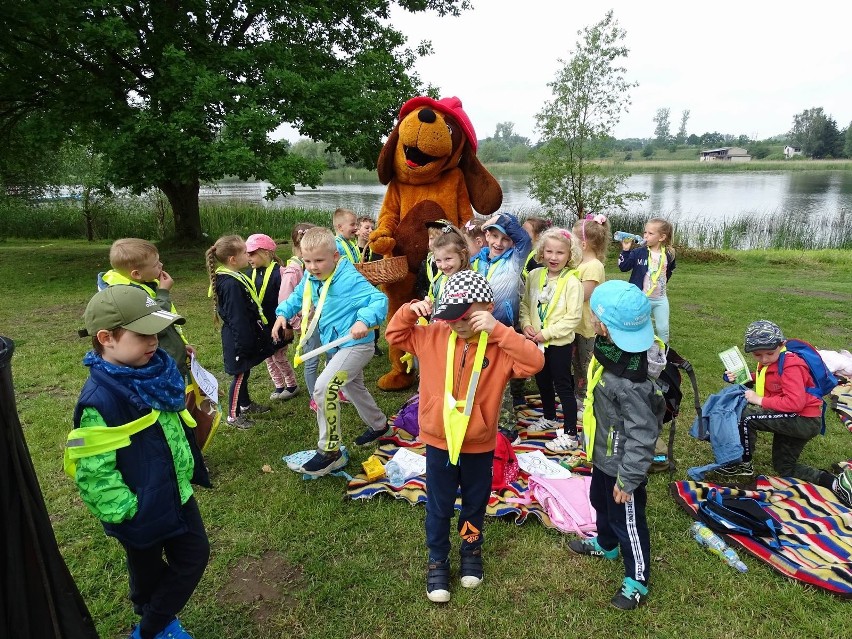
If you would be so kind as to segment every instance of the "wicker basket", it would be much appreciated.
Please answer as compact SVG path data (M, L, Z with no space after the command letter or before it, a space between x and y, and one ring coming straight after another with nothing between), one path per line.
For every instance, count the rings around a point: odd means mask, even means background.
M408 270L407 263L407 258L404 256L396 256L380 260L355 263L354 266L371 284L376 285L398 282L404 278Z

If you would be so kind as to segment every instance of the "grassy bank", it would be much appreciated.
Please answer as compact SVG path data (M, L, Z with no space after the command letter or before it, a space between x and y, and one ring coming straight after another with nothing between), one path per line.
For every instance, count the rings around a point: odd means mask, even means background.
M569 554L566 539L531 520L519 527L508 521L489 521L486 527L485 584L474 592L456 588L448 606L431 605L424 596L423 508L379 497L359 503L344 498L345 480L333 477L306 483L283 466L280 456L315 446L316 424L304 394L280 405L252 431L237 432L224 426L206 455L217 487L197 493L212 545L211 564L181 618L195 637L316 638L546 637L567 635L613 637L840 637L848 624L848 603L781 577L747 556L748 573L742 576L699 548L687 533L690 521L667 495L668 475L651 476L648 509L652 540L652 591L647 608L624 614L606 605L621 578L621 563L596 562ZM61 470L62 448L85 370L80 363L87 344L75 334L98 271L106 269L108 243L8 241L0 245L0 279L7 284L0 314L0 333L14 338L18 347L12 362L18 410L60 547L104 639L125 637L134 618L127 600L126 573L118 544L106 538ZM683 251L670 288L673 344L696 367L702 399L722 386L717 351L741 342L744 327L750 320L765 316L779 323L788 335L804 338L825 349L847 348L852 340L852 266L845 251L774 251L713 254ZM203 363L225 383L218 335L213 328L201 251L174 247L160 255L176 283L173 297ZM851 454L852 436L830 414L827 433L808 444L801 459L821 468ZM687 467L710 461L710 448L685 434L694 415L687 383L675 448L679 480ZM353 407L344 410L344 440L349 443L363 429ZM254 398L263 400L272 388L265 372L259 367L251 379ZM771 473L769 438L760 438L755 464L759 471ZM390 414L408 395L376 392L377 402ZM385 359L375 358L365 372L369 388L385 369ZM354 450L350 470L358 469L371 450ZM608 261L610 277L625 277L613 271L614 255Z

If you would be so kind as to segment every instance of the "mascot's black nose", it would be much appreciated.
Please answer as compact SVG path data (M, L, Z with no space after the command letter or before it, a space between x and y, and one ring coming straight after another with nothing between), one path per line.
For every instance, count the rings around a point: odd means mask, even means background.
M436 121L436 114L432 109L428 108L423 108L418 114L419 121L426 123L432 123Z

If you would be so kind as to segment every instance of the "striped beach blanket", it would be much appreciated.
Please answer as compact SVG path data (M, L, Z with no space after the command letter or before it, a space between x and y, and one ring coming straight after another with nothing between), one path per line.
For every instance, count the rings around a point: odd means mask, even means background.
M760 539L741 535L723 535L727 541L740 547L778 572L792 579L817 587L844 598L852 598L852 509L843 506L830 490L796 479L759 476L753 488L722 487L711 483L687 481L672 482L669 488L676 502L695 519L699 502L705 499L710 488L717 487L723 496L745 496L766 502L765 510L781 525L779 540L792 543L777 549L771 548Z
M523 470L517 480L511 483L509 487L499 492L492 492L486 511L486 516L511 519L518 525L523 525L531 515L546 527L555 529L543 507L533 499L530 503L519 503L515 500L527 498L527 477ZM385 476L373 481L367 481L366 474L362 473L354 476L347 485L347 496L352 499L369 499L380 494L407 501L412 504L426 504L426 489L425 476L420 476L410 479L401 487L393 487ZM425 455L425 446L404 430L392 428L388 436L381 438L375 454L385 464L396 452L399 448L407 448L418 454ZM542 451L548 458L557 462L572 456L552 453L545 448L545 444L548 439L547 433L530 433L528 439L520 418L518 427L523 437L521 442L513 447L516 453ZM461 507L461 498L457 497L455 506L458 511ZM589 472L590 469L581 467L574 472Z

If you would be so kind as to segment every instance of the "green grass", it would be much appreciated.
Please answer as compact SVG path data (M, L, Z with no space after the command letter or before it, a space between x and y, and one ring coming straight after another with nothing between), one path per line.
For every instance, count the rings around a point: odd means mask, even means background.
M281 455L315 446L316 426L304 395L275 406L271 417L249 432L237 432L224 426L206 454L216 487L197 494L212 545L212 558L201 584L181 616L194 637L297 638L374 638L614 636L637 637L840 637L848 626L848 603L782 577L747 556L748 574L740 575L698 547L688 534L689 519L668 496L668 475L658 474L650 478L648 512L652 538L652 588L647 608L622 614L606 605L622 577L620 563L602 563L569 554L565 538L531 520L520 528L509 521L486 522L485 584L474 592L456 588L448 606L431 605L424 596L424 508L380 497L359 503L346 500L344 480L332 477L306 483L282 465ZM88 345L75 335L97 271L107 269L107 242L8 241L0 245L0 278L5 284L0 326L18 345L12 364L19 414L61 550L104 638L125 637L134 618L129 604L123 554L79 500L73 483L61 471L62 450L76 398L87 374L80 361ZM773 250L748 252L683 252L670 287L673 344L696 367L702 399L722 386L717 351L741 342L745 324L762 316L780 323L786 333L829 349L847 348L852 339L852 265L847 252L834 250L807 252ZM225 384L219 339L213 328L201 250L173 247L160 255L176 282L173 298L188 320L186 330L201 359ZM272 570L271 550L287 567L266 598L240 603L224 595L236 567L253 560ZM820 468L850 455L852 437L832 414L826 435L809 442L801 459ZM687 382L675 449L680 480L688 467L711 460L709 445L691 440L686 433L694 415ZM344 407L344 438L349 443L363 428L352 406ZM263 400L272 388L265 372L259 367L251 379L253 396ZM771 472L769 439L760 439L755 463L758 471ZM408 395L376 392L377 401L390 414ZM385 370L385 359L376 358L365 371L369 388ZM357 470L371 451L354 450L350 470ZM610 277L625 277L615 271L613 255L608 260Z

